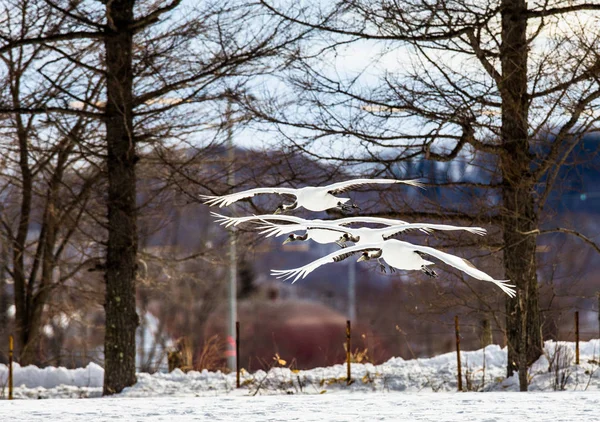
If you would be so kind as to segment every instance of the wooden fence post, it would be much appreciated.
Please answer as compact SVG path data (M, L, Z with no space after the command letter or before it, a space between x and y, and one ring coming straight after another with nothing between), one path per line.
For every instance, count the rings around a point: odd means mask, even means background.
M9 363L8 386L8 400L13 400L13 337L11 334L9 337Z
M347 319L346 328L346 350L347 370L347 385L351 385L351 321Z
M575 310L575 362L578 366L580 362L579 337L579 312Z
M240 388L240 325L239 321L236 321L236 337L235 341L236 351L236 388Z
M462 391L462 372L461 367L460 346L459 323L458 316L456 315L454 319L455 321L456 348L457 357L458 387L458 391Z

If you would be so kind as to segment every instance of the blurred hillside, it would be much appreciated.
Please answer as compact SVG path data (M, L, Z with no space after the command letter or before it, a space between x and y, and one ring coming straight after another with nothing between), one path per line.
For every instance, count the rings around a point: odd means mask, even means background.
M464 349L474 349L491 341L503 345L504 297L493 285L466 277L443 264L436 265L440 278L433 280L417 272L380 273L375 263L356 263L351 259L321 268L294 284L272 278L269 270L292 268L306 264L339 248L335 245L322 245L309 241L282 245L285 237L265 238L253 231L252 224L241 224L236 228L238 263L238 312L243 343L241 355L243 366L254 369L271 366L276 353L300 369L342 362L346 320L355 308L353 351L365 361L381 362L392 356L407 358L433 355L453 350L453 315L460 315ZM352 178L344 170L302 155L289 155L284 152L235 149L235 182L233 188L227 184L228 160L226 148L216 146L202 151L179 149L173 154L186 165L177 167L159 154L147 156L140 167L138 184L140 255L137 301L142 323L138 331L138 369L150 372L165 367L167 351L185 347L192 368L223 368L225 364L229 231L213 221L210 211L239 216L273 212L283 198L267 194L224 208L209 207L199 202L198 194L224 194L260 186L290 186L321 185ZM497 278L502 278L501 255L493 250L501 235L493 223L493 206L502 203L493 189L462 187L461 182L493 182L497 176L490 172L489 156L479 155L441 163L424 159L406 162L393 170L398 178L420 178L429 185L425 191L405 186L366 187L347 193L362 208L357 214L386 216L410 221L484 226L490 233L484 238L459 232L433 233L409 232L400 238L441 248L470 259L476 266ZM575 236L557 232L538 237L538 269L545 339L573 340L573 310L580 310L582 339L598 336L598 253ZM84 365L91 360L102 363L103 287L101 273L93 266L102 251L101 242L86 242L83 247L93 259L68 286L69 294L58 296L49 311L40 352L41 364ZM599 232L600 196L600 163L583 159L600 149L600 138L590 136L562 167L556 189L552 191L542 215L542 229L561 227L580 231L597 242ZM5 332L11 332L12 288L9 282L0 298ZM312 213L298 209L293 215L309 218L339 218L340 213ZM356 275L356 302L349 301L348 280L353 269ZM474 214L471 222L452 218L458 211Z
M324 336L323 331L334 320L338 321L340 340L343 336L343 323L349 311L347 283L351 261L325 267L293 285L269 277L270 269L292 268L303 265L338 248L311 242L281 245L285 237L264 239L252 232L252 224L238 226L238 275L240 319L243 327L252 327L253 346L243 351L244 359L258 358L256 362L269 362L274 353L283 350L301 367L332 364L335 354L324 353L315 360L306 344ZM493 341L504 344L497 313L502 313L502 298L491 285L472 279L462 280L440 263L441 279L429 280L416 273L382 274L372 264L355 264L357 279L357 323L365 337L356 346L369 350L369 358L379 361L394 356L411 357L437 354L452 349L452 315L461 314L466 331L473 334L464 347L479 347L486 324L491 326ZM196 201L187 200L181 197L165 208L160 229L149 231L144 243L146 249L175 249L180 256L195 254L208 248L216 254L210 263L203 263L191 272L206 271L219 293L210 295L210 310L200 305L207 302L206 289L190 288L191 293L177 302L180 310L164 310L160 294L151 307L158 317L170 319L173 313L184 312L177 320L193 319L176 327L173 321L167 322L167 332L172 338L191 337L197 348L210 336L224 333L226 310L224 305L227 276L227 230L213 222L210 211L236 216L272 212L278 204L276 195L264 195L228 208L211 208ZM588 338L597 334L598 306L596 295L599 280L594 271L600 263L594 250L573 236L558 233L540 237L538 252L542 307L545 315L544 334L546 338L562 338L572 335L572 311L580 309L582 330ZM423 160L404 165L397 171L400 178L420 178L429 183L448 183L450 187L430 187L424 192L400 186L374 191L360 190L349 193L355 203L361 204L361 214L402 214L404 210L390 206L398 196L415 208L429 209L432 204L443 204L443 211L437 210L440 215L451 215L453 210L467 210L475 207L474 202L499 203L500 199L488 191L451 186L454 181L493 181L496 175L488 173L484 157L477 160L459 159L446 163ZM567 227L592 235L599 233L597 220L600 213L600 163L579 164L581 156L599 150L599 137L590 137L561 170L559 188L553 191L543 216L543 227ZM297 156L284 162L269 153L240 149L235 152L240 164L236 172L236 191L262 186L322 184L346 178L341 170ZM477 266L502 279L500 263L487 254L480 255L477 245L464 249L460 243L472 243L474 236L457 233L429 236L416 232L403 237L408 240L433 245L446 245L460 255L470 257ZM310 319L310 325L303 321L304 338L283 335L275 320L289 328L291 308ZM471 289L492 298L493 312L477 311ZM334 218L340 215L321 213L315 216L300 210L295 215L311 218ZM227 193L222 176L210 190ZM479 216L492 237L497 235L492 226ZM456 221L439 218L430 222L460 224ZM145 227L158 227L156 218L146 221ZM177 283L167 283L170 293L178 289ZM318 303L326 308L317 312L310 303ZM270 309L267 317L257 309ZM214 152L224 157L225 150ZM182 310L183 301L191 303Z

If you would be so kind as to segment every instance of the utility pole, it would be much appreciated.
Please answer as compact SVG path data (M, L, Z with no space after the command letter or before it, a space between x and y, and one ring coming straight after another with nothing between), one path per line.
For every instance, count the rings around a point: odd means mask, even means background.
M236 371L236 356L235 339L237 315L237 256L235 230L233 226L229 228L229 283L228 290L229 302L227 342L227 348L226 352L228 367L231 371ZM235 172L234 168L235 158L235 152L233 142L233 128L231 100L228 99L226 113L226 129L228 152L228 166L229 164L227 183L233 189L235 182Z
M4 330L8 324L8 318L7 311L10 304L8 294L6 287L6 268L8 267L9 253L9 241L0 231L0 333L5 334ZM4 211L2 205L0 205L0 214Z
M348 262L348 318L352 323L356 324L356 268L356 264L355 260L351 259Z

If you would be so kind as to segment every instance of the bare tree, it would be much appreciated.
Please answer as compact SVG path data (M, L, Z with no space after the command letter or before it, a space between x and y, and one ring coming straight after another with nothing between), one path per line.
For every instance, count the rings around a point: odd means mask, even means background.
M284 2L260 1L264 8L277 17L312 30L312 43L297 48L297 72L289 75L293 96L255 111L267 121L276 123L294 149L315 157L341 162L348 168L370 162L373 168L398 174L400 164L425 159L441 163L460 160L480 166L488 174L478 180L444 180L441 187L474 191L483 207L443 205L444 212L423 208L403 215L424 218L449 218L492 223L500 228L505 276L517 285L518 297L506 300L506 323L509 347L508 374L518 367L521 389L527 390L527 368L542 352L536 260L536 237L541 234L540 223L550 194L560 181L556 176L585 135L593 131L598 120L600 63L597 49L600 39L593 27L600 8L595 2L577 1L565 5L559 1L528 3L524 0L500 0L485 3L466 0L438 1L340 1L324 6L305 7ZM336 57L352 55L352 48L365 56L359 65L349 60L356 72L338 70ZM346 148L328 148L327 140L343 137ZM347 147L349 138L362 152Z
M8 244L13 251L11 262L3 262L3 271L9 272L14 283L14 298L20 362L25 365L38 362L38 347L44 322L44 311L54 291L63 285L70 272L63 273L64 278L55 276L55 271L69 250L74 235L99 171L86 169L82 155L91 152L80 143L83 132L92 128L86 116L59 118L49 116L45 120L36 114L24 115L14 112L4 123L3 128L6 171L3 177L4 204L1 220L4 243L3 252L6 256ZM68 73L73 71L74 65L67 65L53 82L44 79L45 74L33 67L52 61L50 54L41 46L20 46L0 54L6 77L6 85L2 96L14 111L24 107L43 108L60 92L58 85L70 86L74 83L66 81ZM53 31L62 21L49 11L44 20L32 25L27 2L14 2L15 9L4 8L8 33L20 33L28 37L38 36L46 30ZM82 97L91 100L97 97L98 90L89 85L87 92L82 91ZM76 175L70 183L66 183L70 173Z
M56 54L55 69L64 63L73 63L92 80L103 80L102 101L93 102L81 97L78 87L67 88L61 85L60 95L45 107L1 107L5 111L24 113L56 113L80 115L101 119L104 125L105 161L108 181L106 261L104 265L106 290L105 309L106 317L104 394L116 393L135 382L135 332L138 322L135 306L135 277L138 246L137 242L136 165L144 149L154 141L176 141L190 135L191 131L218 118L218 109L207 104L224 98L224 92L239 89L253 75L264 72L276 65L275 55L288 41L286 26L258 14L243 2L232 1L215 4L209 1L188 7L179 0L155 2L134 0L120 0L103 3L42 0L65 20L59 29L33 37L12 34L3 36L5 43L0 52L10 51L21 46L44 45ZM86 106L85 111L72 103Z

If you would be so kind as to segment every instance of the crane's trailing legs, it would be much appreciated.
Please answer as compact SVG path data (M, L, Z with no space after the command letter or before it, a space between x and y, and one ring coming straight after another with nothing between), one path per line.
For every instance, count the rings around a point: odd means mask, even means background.
M341 203L343 202L339 202L338 201L337 206L341 211L345 212L349 212L353 210L353 209L357 209L360 210L360 207L353 203L349 204Z
M421 268L422 272L423 272L428 276L432 278L436 278L440 277L438 275L434 270L423 265Z
M386 268L385 264L381 261L383 250L378 250L378 251L372 254L369 258L376 258L377 261L379 265L381 272L386 273ZM388 265L388 267L390 271L390 273L394 273L396 270L392 267Z
M371 255L369 255L369 252L365 251L359 259L358 261L369 260L375 258L376 258L377 261L379 265L381 272L386 273L386 268L385 264L381 261L382 251L383 250L379 250ZM394 273L397 271L393 267L388 265L388 267L390 271L390 273Z

